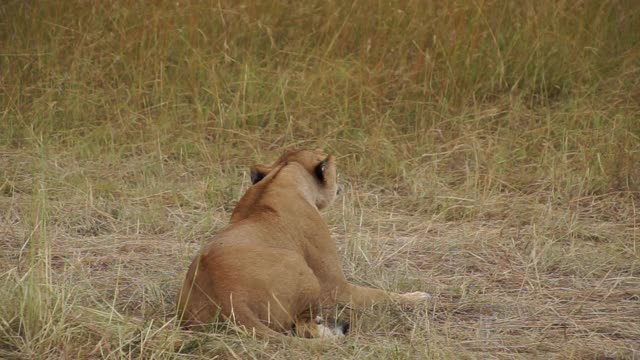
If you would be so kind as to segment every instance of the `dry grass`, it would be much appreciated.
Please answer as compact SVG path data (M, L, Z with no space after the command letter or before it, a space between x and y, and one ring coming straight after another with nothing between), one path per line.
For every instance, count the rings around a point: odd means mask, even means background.
M278 2L190 1L126 2L39 2L8 0L0 8L0 358L491 358L640 358L640 75L640 12L634 1L533 2L529 4L495 1ZM322 147L338 155L345 195L325 215L342 253L346 272L353 281L399 291L426 290L434 295L433 301L419 310L393 306L352 314L353 331L346 340L316 350L301 340L285 344L255 340L231 327L221 324L202 334L178 331L172 315L176 294L190 260L201 244L224 225L246 186L249 164L271 159L290 146Z

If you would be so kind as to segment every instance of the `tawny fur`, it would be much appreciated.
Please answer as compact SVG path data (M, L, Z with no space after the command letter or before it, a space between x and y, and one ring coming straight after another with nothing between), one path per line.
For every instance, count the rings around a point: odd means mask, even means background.
M321 336L324 329L310 320L323 309L342 304L360 308L387 301L414 303L422 301L429 295L422 293L399 294L350 284L344 276L335 244L319 211L332 203L336 197L337 183L335 158L320 151L298 150L285 153L271 166L257 165L252 168L252 186L241 199L232 214L230 224L214 237L194 259L188 270L178 303L178 315L185 327L208 324L217 314L263 336L278 336L294 328L305 329L306 336Z

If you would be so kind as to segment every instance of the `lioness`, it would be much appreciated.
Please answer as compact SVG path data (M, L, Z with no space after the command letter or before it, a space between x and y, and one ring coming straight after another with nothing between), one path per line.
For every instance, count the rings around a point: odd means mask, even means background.
M339 304L360 308L387 301L393 301L412 304L428 298L428 294L421 292L399 294L350 284L345 278L334 241L330 237L329 229L319 212L334 201L337 191L336 159L318 150L293 150L285 153L270 166L256 165L251 168L251 180L254 185L250 187L234 209L229 224L206 245L190 264L178 303L178 316L186 327L207 324L218 314L264 337L280 336L295 328L298 334L305 337L338 336L344 335L345 327L327 328L317 316L321 311Z

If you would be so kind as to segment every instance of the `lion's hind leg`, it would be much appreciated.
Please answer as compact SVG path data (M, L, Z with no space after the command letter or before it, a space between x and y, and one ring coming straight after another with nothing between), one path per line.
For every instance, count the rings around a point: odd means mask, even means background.
M249 307L241 305L242 306L235 306L232 311L230 316L226 316L229 321L242 328L243 327L245 332L256 337L268 339L269 338L281 338L285 335L269 327L262 322L254 312L249 309Z

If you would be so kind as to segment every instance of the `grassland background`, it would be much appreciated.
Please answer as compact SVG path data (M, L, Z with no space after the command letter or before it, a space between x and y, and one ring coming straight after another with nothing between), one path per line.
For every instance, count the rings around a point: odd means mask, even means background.
M640 327L640 8L636 1L239 1L5 1L0 4L0 358L10 358L397 358L640 358ZM188 263L201 244L225 224L234 205L248 184L247 167L295 146L320 147L338 155L344 194L325 217L341 250L349 279L397 291L425 290L435 295L433 301L418 310L390 306L354 314L352 335L344 341L314 351L302 343L264 343L223 326L208 333L179 332L172 318L176 294Z

